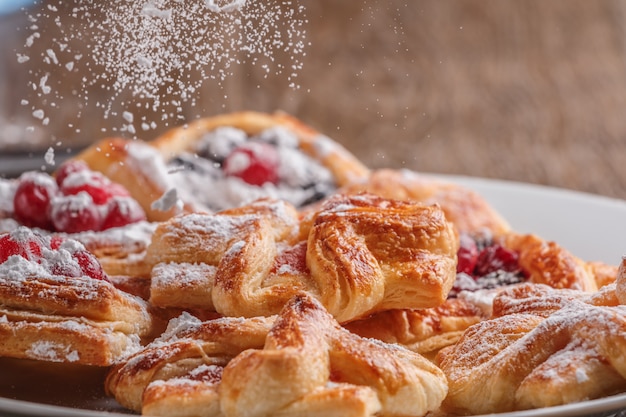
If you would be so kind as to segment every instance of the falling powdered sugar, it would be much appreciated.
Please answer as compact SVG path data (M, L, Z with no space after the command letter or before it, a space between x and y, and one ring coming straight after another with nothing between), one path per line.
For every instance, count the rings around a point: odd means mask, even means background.
M220 83L233 73L236 66L248 63L260 67L267 77L272 73L286 77L292 88L298 88L294 81L301 68L306 46L304 6L297 2L272 0L261 2L250 2L243 0L168 0L124 1L112 3L107 6L96 0L80 0L76 2L54 0L28 13L30 35L25 39L24 50L16 53L17 62L31 65L31 89L40 102L35 109L35 100L22 100L32 107L33 117L47 124L52 113L59 110L67 98L78 99L80 106L95 105L103 110L105 118L119 116L121 125L113 129L135 135L136 131L156 128L158 121L179 118L184 104L196 105L200 88L208 79ZM140 117L134 112L135 108L145 111ZM76 83L68 89L67 83Z

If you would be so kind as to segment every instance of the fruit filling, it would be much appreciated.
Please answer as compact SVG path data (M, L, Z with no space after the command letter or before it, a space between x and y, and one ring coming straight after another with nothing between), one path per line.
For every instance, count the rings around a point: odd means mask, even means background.
M457 255L457 275L455 283L448 297L455 297L462 291L473 291L496 288L523 282L528 278L526 272L520 267L518 254L494 241L490 235L486 234L471 235L463 232L460 236L460 245Z
M280 127L268 129L255 136L250 136L244 131L230 127L222 127L204 135L192 153L182 153L169 162L169 171L176 183L176 188L185 190L201 204L210 210L216 211L241 205L263 197L272 197L288 201L298 207L318 201L332 193L337 188L332 173L318 161L303 153L299 147L299 140L292 132Z
M17 180L17 184L13 196L13 217L19 224L55 232L74 233L89 231L100 231L146 220L145 212L124 187L111 181L101 173L90 170L83 161L69 161L60 167L55 178L43 172L32 171L22 174Z
M23 268L24 259L27 263L36 264L49 274L53 276L72 277L89 277L95 279L109 281L109 279L95 256L86 250L82 244L74 240L56 236L46 236L36 233L32 229L22 226L12 232L0 235L0 266L4 266L7 270ZM4 274L9 276L10 272Z

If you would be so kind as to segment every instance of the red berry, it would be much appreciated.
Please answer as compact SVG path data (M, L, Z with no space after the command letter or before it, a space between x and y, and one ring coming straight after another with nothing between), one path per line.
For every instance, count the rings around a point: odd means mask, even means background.
M80 250L73 253L73 257L75 258L79 265L83 274L92 278L95 279L105 280L108 281L108 278L101 265L95 256L89 252L84 250Z
M59 232L72 233L87 231L99 231L102 223L102 215L98 208L93 202L92 198L86 192L82 192L76 195L71 195L55 198L51 204L50 216L55 230Z
M17 221L26 226L31 227L37 227L45 229L51 229L51 222L48 213L50 202L58 193L58 187L52 178L48 175L44 173L34 172L29 172L22 175L18 180L18 185L13 199L14 215Z
M17 255L29 260L38 261L42 255L42 248L43 240L37 235L28 229L24 228L20 228L14 232L0 236L0 263L4 263L10 256Z
M518 254L498 244L494 244L483 249L479 254L475 270L475 276L483 276L496 271L500 271L513 272L519 270Z
M50 248L54 250L58 250L60 247L66 240L64 237L57 235L53 235L50 239Z
M72 173L66 177L61 188L61 192L65 195L75 195L81 192L85 192L91 196L95 204L99 205L107 202L112 196L128 196L129 194L125 188L118 184L112 183L109 179L99 172L87 171L80 171Z
M70 277L79 277L83 275L82 271L80 267L77 263L69 262L55 262L50 265L50 273L57 276Z
M269 144L258 142L249 142L237 148L225 159L223 167L224 173L228 176L234 176L239 178L249 184L260 186L266 183L272 183L277 184L279 180L278 168L279 164L279 156L275 147Z
M59 169L56 174L56 181L59 187L63 184L65 180L70 174L83 171L88 171L89 169L88 165L84 161L76 160L71 160L64 163Z
M110 199L107 205L107 214L106 214L100 230L105 230L110 228L123 226L141 221L146 220L146 215L142 207L137 202L137 201L129 197L115 197Z
M464 233L460 234L460 246L457 255L458 260L457 265L457 273L463 272L469 275L473 275L474 269L477 263L479 253L477 247L476 243L472 237Z

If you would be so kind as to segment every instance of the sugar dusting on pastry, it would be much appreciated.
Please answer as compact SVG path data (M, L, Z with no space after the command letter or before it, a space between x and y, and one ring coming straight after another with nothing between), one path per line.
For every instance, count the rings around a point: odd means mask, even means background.
M248 138L245 132L239 129L229 127L217 129L204 135L195 146L195 153L181 153L166 166L153 166L152 174L162 183L170 182L182 198L206 210L217 211L232 207L237 207L264 197L282 199L299 207L308 204L332 193L337 187L331 171L319 162L299 149L297 136L289 130L277 127L268 129ZM277 153L277 183L267 182L261 185L250 184L243 179L223 171L223 160L243 143L271 145ZM244 169L252 162L246 157L229 160L240 170ZM325 148L333 147L331 143L321 146Z

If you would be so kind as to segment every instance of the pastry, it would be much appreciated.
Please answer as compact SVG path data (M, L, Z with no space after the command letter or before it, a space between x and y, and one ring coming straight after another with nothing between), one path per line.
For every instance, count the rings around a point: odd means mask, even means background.
M462 298L450 298L441 305L436 307L421 309L399 309L383 311L366 318L348 323L344 325L348 330L361 336L380 340L389 343L397 343L432 360L440 349L456 342L468 327L490 317L474 303Z
M10 234L0 235L0 339L0 356L101 366L108 366L140 348L143 337L149 337L153 329L153 322L146 303L117 289L110 281L95 257L91 254L77 241L56 237L52 238L36 234L26 227L21 227Z
M445 412L459 414L486 414L545 407L577 402L601 397L626 390L626 308L618 303L615 283L605 287L598 293L590 293L574 290L555 289L541 284L524 284L501 291L494 301L494 318L479 323L470 327L455 345L443 349L438 353L437 361L447 377L450 385L449 393L441 408Z
M425 308L440 305L446 298L455 277L457 238L453 228L438 207L390 200L369 195L347 196L336 195L332 198L309 220L301 222L294 207L285 201L261 200L248 205L214 214L195 213L175 217L159 225L147 250L146 260L153 265L151 276L151 303L160 307L211 308L226 316L252 316L276 314L295 294L305 291L315 295L336 319L343 323L383 310L398 308Z
M12 232L21 226L31 227L39 233L73 239L82 243L90 253L95 254L108 275L146 275L141 259L156 225L147 222L145 213L136 200L131 197L128 191L119 184L111 181L98 172L88 169L86 164L76 161L70 161L60 166L54 176L38 171L27 171L16 179L0 180L0 189L4 190L0 195L0 199L5 207L4 218L0 220L0 233Z
M239 206L263 197L283 199L298 207L305 206L335 192L337 188L367 175L369 170L342 146L294 118L280 112L269 114L253 112L240 112L199 119L181 127L171 129L151 142L127 141L118 138L106 139L92 146L76 157L87 162L92 168L125 185L146 211L150 220L161 221L181 212L213 212Z
M340 189L338 193L351 194L365 192L392 199L416 201L426 204L436 204L440 205L446 216L457 228L460 232L464 232L469 234L488 231L493 235L499 235L511 230L510 225L481 195L467 188L451 182L428 175L408 170L379 169L372 171L369 177L353 181Z
M330 415L353 416L422 416L437 409L445 396L447 389L445 377L435 365L417 354L397 346L359 337L342 328L314 298L303 295L290 300L276 318L226 318L204 323L182 319L173 322L171 331L123 364L115 366L107 378L106 388L122 405L147 415L175 415L179 416L204 415L245 416L291 415L296 416Z
M523 283L544 284L554 288L574 289L592 293L600 286L615 281L616 267L596 262L590 263L584 262L556 243L546 241L535 235L507 232L495 238L489 233L461 234L457 268L457 278L447 301L441 306L423 310L412 310L384 311L346 326L359 334L389 342L400 343L418 352L432 357L440 349L456 342L466 328L491 316L493 298L503 289Z

